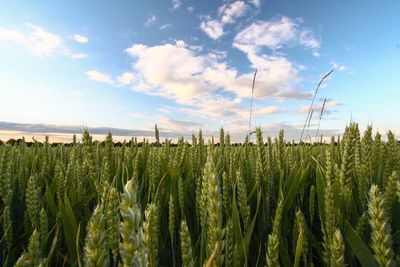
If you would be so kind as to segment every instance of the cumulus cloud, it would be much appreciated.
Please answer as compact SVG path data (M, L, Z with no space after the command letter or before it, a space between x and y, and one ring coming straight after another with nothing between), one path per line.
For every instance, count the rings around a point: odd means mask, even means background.
M96 81L105 83L112 84L113 82L112 78L108 74L98 71L94 70L90 70L85 73L88 79L90 79Z
M297 85L301 82L300 72L304 66L294 64L294 63L277 51L287 47L291 47L297 45L306 48L312 48L314 49L319 47L319 43L313 36L312 32L307 29L303 29L299 22L293 20L285 16L280 17L265 21L257 21L245 28L236 35L234 39L233 46L245 53L252 67L258 70L256 88L260 87L263 89L255 91L255 95L260 98L266 98L271 95L283 99L289 98L298 99L304 99L309 97L309 94L302 90L296 89ZM252 78L251 74L241 76L238 80L245 84L249 84ZM230 87L237 93L241 89ZM320 54L314 54L316 57Z
M88 37L78 34L76 34L74 35L70 38L77 42L83 44L88 43L89 41Z
M149 94L162 96L176 100L179 104L187 104L198 98L203 98L220 90L233 93L240 98L252 97L249 89L253 78L253 73L238 74L238 71L214 53L200 54L182 41L176 41L175 44L167 44L149 47L142 44L136 44L125 50L130 55L134 58L134 70L137 79L133 82L133 89ZM282 57L258 57L253 60L259 60L262 67L257 80L254 96L261 99L275 98L282 99L295 98L307 98L308 94L302 90L292 88L292 83L298 79L297 69L286 59Z
M262 47L267 47L274 50L280 48L284 45L295 40L296 39L297 25L293 20L282 15L279 19L275 19L267 21L258 21L253 23L247 27L237 34L234 40L233 46L245 52L250 52L254 53Z
M308 30L307 30L300 32L300 44L301 44L308 48L315 49L320 47L320 43L313 35L312 31Z
M202 72L204 59L200 57L196 57L192 51L179 45L168 44L159 46L149 47L140 44L136 44L126 50L126 52L137 59L133 66L141 77L142 84L137 84L135 88L139 90L150 88L149 90L144 90L148 93L160 95L178 100L184 102L196 96L205 90L204 84L202 84L201 79L197 73Z
M219 19L213 19L209 16L202 17L204 18L200 25L200 29L205 33L211 38L215 40L220 38L224 33L224 29L223 29L226 24L230 24L235 22L239 18L245 15L248 8L248 5L243 1L239 0L229 4L224 4L218 8L218 13Z
M67 56L73 59L79 59L87 57L82 53L75 53L70 50L64 43L62 38L55 34L51 33L36 25L30 24L26 24L27 28L27 31L22 31L14 29L4 28L0 28L0 40L9 41L24 47L30 51L34 55L40 57L59 55Z
M245 53L253 68L258 68L257 81L257 88L263 88L260 90L254 90L257 97L265 98L269 95L273 94L285 98L306 98L307 94L302 91L293 89L293 85L297 83L301 80L299 76L299 68L295 66L286 57L275 55L269 55L261 53L261 47L268 47L272 49L276 49L294 38L294 24L285 18L279 21L253 23L253 24L236 35L233 46ZM251 74L241 76L240 80L242 84L249 84L252 78Z
M99 73L92 73L92 79L105 82L129 86L132 90L146 94L159 96L173 100L179 105L173 106L164 106L159 110L164 114L187 114L185 118L192 118L196 121L214 123L214 125L229 125L238 129L244 125L248 125L249 109L247 100L251 97L251 87L254 71L242 72L231 66L224 51L204 50L199 49L181 40L175 40L174 42L151 46L138 43L132 45L124 51L132 57L132 69L113 79L105 74ZM299 46L309 49L318 45L304 41L311 39L312 33L302 28L301 22L283 16L269 21L259 21L252 24L238 33L234 39L233 46L246 54L252 69L258 69L254 94L254 98L259 100L270 99L281 101L288 99L308 99L311 95L300 87L302 66L294 63L278 51L286 47ZM264 117L284 111L274 105L264 106L259 106L255 105L253 111L254 117ZM227 12L228 6L220 9L221 14L228 14L225 23L236 18L233 11ZM220 27L221 32L215 34L215 38L224 31ZM223 22L214 20L223 25Z
M175 45L178 47L186 47L186 43L182 40L175 40Z
M225 24L228 23L232 23L238 18L244 15L246 11L247 7L247 5L243 2L245 1L237 1L230 4L225 4L220 7L219 8L219 13L221 17L221 22Z
M132 84L132 83L135 79L135 74L131 72L124 72L123 74L117 77L117 80L119 84L124 85L128 85Z
M261 5L261 0L250 0L250 3L254 5L255 7L259 8Z
M204 32L211 38L215 40L220 38L224 33L223 27L223 23L217 20L210 19L209 16L208 19L206 21L202 21L200 25L200 29Z
M298 89L294 89L294 85L301 80L298 73L299 71L290 61L283 57L271 56L263 56L251 55L249 59L253 67L258 69L256 86L254 92L254 97L261 99L275 98L280 99L304 99L309 97L309 94L302 90ZM229 67L225 64L220 64L216 66L215 70L209 69L206 77L215 84L225 88L240 97L251 97L251 91L249 87L252 83L254 73L248 73L237 75L237 71Z
M243 107L241 98L251 98L251 86L254 73L247 73L239 74L237 70L229 65L221 54L216 51L205 53L193 49L183 41L178 40L173 44L167 44L155 46L146 46L142 44L135 44L125 50L134 59L132 80L128 80L133 90L147 94L160 96L174 100L185 108L181 112L206 119L218 117L247 120L248 116L248 107ZM254 95L255 99L307 99L310 95L303 90L293 88L292 84L298 77L296 70L286 58L272 56L267 58L263 57L258 57L265 61L257 79ZM269 107L259 108L255 107L254 115L265 115L282 112L275 107Z
M181 0L172 0L172 6L174 10L179 9L182 4Z
M285 16L281 16L267 21L257 21L245 28L235 36L233 46L248 54L256 54L261 52L265 47L273 51L273 52L286 47L290 47L298 45L303 47L306 49L313 49L315 53L320 54L315 50L320 47L320 43L314 36L313 32L308 29L304 29L299 22Z

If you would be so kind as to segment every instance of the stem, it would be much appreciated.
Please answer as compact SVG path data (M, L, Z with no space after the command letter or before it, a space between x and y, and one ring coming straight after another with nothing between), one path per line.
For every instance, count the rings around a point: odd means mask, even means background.
M254 89L255 85L255 81L257 73L257 69L256 69L254 74L252 86L251 104L250 109L249 127L248 133L249 137L250 140L250 136L252 116L253 99Z
M311 105L310 105L308 113L304 124L300 138L300 143L301 143L305 128L309 119L310 113L311 115L312 108L314 104L315 98L317 94L320 87L325 79L332 74L334 70L333 69L330 71L322 77L318 84L313 97Z

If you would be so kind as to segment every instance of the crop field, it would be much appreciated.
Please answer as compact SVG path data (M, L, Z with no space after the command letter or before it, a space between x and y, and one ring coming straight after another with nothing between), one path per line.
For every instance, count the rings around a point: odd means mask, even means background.
M156 130L156 142L132 140L119 146L114 146L111 134L107 135L104 142L94 142L86 130L80 143L75 139L71 145L51 145L48 141L28 146L25 142L0 145L0 234L0 266L286 266L396 266L400 261L400 205L399 200L400 146L392 132L381 134L373 132L371 127L360 133L357 123L351 123L341 137L332 137L331 142L299 143L285 142L283 130L276 139L271 139L257 129L250 142L246 139L243 144L231 144L229 135L221 131L218 143L206 142L200 132L189 140L179 139L176 145L168 141L160 141Z

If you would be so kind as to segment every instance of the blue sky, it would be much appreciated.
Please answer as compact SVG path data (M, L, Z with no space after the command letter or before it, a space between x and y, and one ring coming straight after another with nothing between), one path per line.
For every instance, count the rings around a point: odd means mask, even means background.
M248 125L252 75L257 67L258 71L255 89L253 124L267 129L278 126L302 127L316 82L332 68L334 72L317 95L313 124L317 125L323 99L327 99L326 110L321 125L321 129L340 130L352 119L360 123L362 130L369 122L382 132L391 129L400 133L399 107L400 91L398 87L400 83L400 1L274 1L262 0L240 1L198 1L174 0L165 1L2 1L0 11L0 91L2 98L0 106L0 121L23 123L38 123L116 127L132 129L153 129L155 122L165 131L196 131L201 128L212 132L222 126L232 132L246 132Z

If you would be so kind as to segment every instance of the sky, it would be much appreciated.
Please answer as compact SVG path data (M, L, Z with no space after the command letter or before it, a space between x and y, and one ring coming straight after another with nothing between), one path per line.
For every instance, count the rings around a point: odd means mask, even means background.
M252 127L260 126L264 130L280 128L298 131L304 123L316 85L324 74L334 69L317 94L310 126L314 129L318 127L322 104L327 99L319 127L324 131L339 132L351 121L357 121L363 130L369 123L382 132L389 130L400 133L399 105L400 93L400 1L291 1L279 0L217 1L213 0L195 1L184 0L156 1L13 1L2 0L0 4L0 121L14 123L74 125L142 130L152 130L156 123L161 131L187 133L200 130L215 132L222 127L232 133L248 133L252 78L257 68L254 92Z

